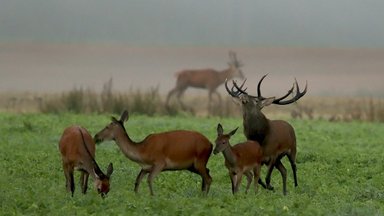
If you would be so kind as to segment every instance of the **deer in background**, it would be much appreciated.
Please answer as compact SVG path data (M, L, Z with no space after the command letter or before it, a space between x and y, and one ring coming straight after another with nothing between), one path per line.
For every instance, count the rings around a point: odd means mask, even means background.
M212 179L206 166L212 151L212 145L208 139L198 132L183 130L178 130L148 135L145 139L140 142L134 142L128 135L124 126L124 122L128 120L128 112L124 111L119 120L113 117L111 123L95 135L94 140L100 142L107 140L114 140L126 157L131 160L139 164L142 168L136 179L134 191L137 193L141 181L144 176L148 174L147 180L151 196L153 194L152 183L154 178L162 171L171 170L188 170L201 176L202 178L202 191L206 194L208 193Z
M74 184L74 169L76 168L81 171L80 182L82 193L85 194L87 190L89 174L94 179L96 188L99 194L104 198L110 190L110 177L113 172L113 166L111 162L107 169L107 175L102 172L94 158L95 156L95 143L89 133L85 128L78 126L72 126L65 129L59 142L59 148L62 158L62 163L66 181L66 187L68 192L71 191L73 197L75 187Z
M208 90L208 98L209 96L208 105L208 111L211 112L211 108L212 98L213 94L216 94L220 104L221 104L221 95L215 90L227 79L231 79L235 77L239 77L243 80L244 76L240 68L244 65L237 59L236 53L230 50L229 54L230 60L228 63L229 67L227 69L220 71L213 69L184 70L176 73L177 80L176 85L168 94L166 100L166 106L169 110L169 102L172 96L176 94L178 102L183 110L187 110L187 108L183 102L181 101L181 97L187 88L190 87L206 89Z
M231 90L225 81L225 87L228 93L242 104L243 120L244 134L247 139L257 141L261 144L263 151L264 163L268 164L268 169L266 179L267 188L274 189L270 184L270 180L273 169L275 167L280 171L283 182L283 193L286 194L286 169L280 159L286 155L289 160L293 171L294 183L297 187L296 162L296 137L294 129L288 122L281 120L269 120L261 111L264 107L272 104L283 105L291 104L299 99L307 93L307 84L301 93L296 79L292 88L283 96L279 98L271 97L267 98L262 96L260 88L262 82L266 76L265 74L259 82L257 88L257 96L249 95L243 87L245 82L245 80L239 87L234 80ZM294 90L296 89L295 95L290 99L285 100Z
M247 179L246 194L248 190L252 181L252 176L254 179L255 191L257 191L257 182L261 182L259 178L262 162L262 155L263 157L262 149L260 145L257 141L248 140L248 141L231 146L229 142L230 138L235 134L238 128L234 129L230 133L226 134L223 133L223 129L221 124L218 124L217 129L217 137L215 143L216 144L213 153L216 154L222 152L224 156L225 160L225 166L227 167L231 181L232 187L232 193L235 194L239 189L241 182L243 174L246 174Z

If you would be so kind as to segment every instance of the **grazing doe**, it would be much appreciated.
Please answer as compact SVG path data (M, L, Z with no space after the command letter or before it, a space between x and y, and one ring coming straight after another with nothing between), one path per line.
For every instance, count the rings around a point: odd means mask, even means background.
M166 106L169 110L169 102L172 96L175 94L177 95L177 100L183 110L187 110L186 106L185 106L181 100L181 97L185 91L189 87L207 89L209 93L208 107L208 111L211 112L212 95L216 94L219 100L220 105L221 103L221 96L216 90L226 79L230 79L237 76L243 79L244 78L243 74L241 70L242 65L236 56L236 53L232 51L229 52L230 62L228 63L229 67L222 71L218 71L214 69L205 69L183 70L176 74L177 78L176 86L168 93L166 100Z
M88 185L88 178L90 174L94 180L96 189L100 195L104 198L110 190L110 177L113 172L113 166L111 162L107 169L107 174L104 174L99 167L95 160L95 144L90 134L85 128L78 126L70 126L64 130L64 131L59 142L59 148L62 158L62 163L66 181L66 187L73 195L75 187L74 184L74 169L76 168L81 171L80 182L83 194L86 193Z
M246 194L248 190L252 181L252 177L254 177L255 192L257 189L257 182L260 183L259 179L262 162L262 149L258 142L249 140L248 141L231 146L229 142L231 136L235 134L238 128L234 129L234 130L227 134L223 134L223 129L221 124L218 124L217 129L217 137L215 141L216 145L213 152L215 154L222 152L224 156L225 160L225 166L227 167L231 181L232 187L232 193L235 194L239 189L240 183L241 185L242 175L245 174L247 178Z
M95 142L100 142L106 140L114 140L126 157L139 164L142 168L136 179L134 191L137 192L142 178L147 174L149 174L147 178L150 194L153 195L152 183L154 178L161 172L167 170L188 170L201 176L202 178L202 191L206 194L208 193L212 179L206 166L212 151L212 145L208 139L198 132L183 130L178 130L148 135L145 139L140 142L134 142L128 135L124 126L124 122L128 120L128 112L124 110L119 121L112 116L112 122L94 136Z
M283 96L279 98L272 97L268 98L262 97L260 88L261 83L266 76L265 74L258 83L257 90L258 95L256 96L249 95L243 88L245 81L239 87L235 81L233 81L233 86L230 90L226 80L225 86L228 93L233 97L241 102L243 113L243 121L244 133L247 139L258 141L261 145L263 149L263 162L268 164L268 171L266 177L266 184L269 189L274 189L270 184L270 180L273 169L275 167L280 171L283 182L283 192L286 196L286 169L280 160L280 159L286 155L290 162L293 171L294 183L297 187L296 164L296 138L294 129L288 122L281 120L269 120L261 111L262 108L271 104L284 105L292 103L304 96L307 90L307 84L301 93L296 79L294 86ZM296 94L290 100L285 100L293 91L296 87Z

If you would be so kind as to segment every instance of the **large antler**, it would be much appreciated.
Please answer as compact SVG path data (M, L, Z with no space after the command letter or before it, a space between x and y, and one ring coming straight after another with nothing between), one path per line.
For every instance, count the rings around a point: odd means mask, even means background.
M243 65L237 58L237 56L235 52L231 51L229 51L230 63L231 63L237 67L238 68L243 66Z
M292 103L296 101L306 94L307 90L307 83L306 81L305 89L301 92L297 81L295 77L295 82L290 90L283 96L274 100L272 104L285 105ZM267 75L266 73L260 80L257 87L257 92L258 96L251 96L253 97L261 99L265 99L266 98L262 96L261 93L260 87L262 82ZM286 98L292 93L295 88L296 88L296 93L293 98L289 99L290 100L282 101Z
M289 89L287 93L281 97L274 99L273 103L275 104L282 105L286 105L292 103L296 101L306 94L307 90L307 81L306 84L305 89L301 92L298 84L296 78L295 81L291 89ZM239 87L235 81L233 81L233 85L231 89L228 88L227 83L227 79L225 82L225 87L228 93L233 97L238 97L242 94L248 95L250 97L256 98L260 100L263 100L267 98L261 95L261 89L260 91L262 81L264 80L267 75L267 74L262 77L258 83L257 88L257 96L255 96L251 95L246 92L246 87L244 90L243 87L244 85L246 80L245 79L241 85ZM291 99L283 101L293 92L296 87L296 94Z
M225 87L228 93L233 97L237 97L237 98L242 94L248 94L245 91L246 89L243 90L242 88L244 85L246 81L246 78L243 82L240 87L237 84L233 79L232 83L233 81L233 85L231 89L228 88L228 83L227 85L228 80L226 78L225 83ZM234 89L236 88L237 90Z

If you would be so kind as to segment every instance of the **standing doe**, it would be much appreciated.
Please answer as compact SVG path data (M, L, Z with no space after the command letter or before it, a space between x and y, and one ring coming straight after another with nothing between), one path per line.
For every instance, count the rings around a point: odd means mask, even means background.
M128 112L124 110L119 121L112 116L112 122L94 136L95 141L100 142L106 140L114 140L126 157L139 164L142 168L136 179L134 191L138 192L139 185L143 177L148 174L147 180L151 195L153 195L152 183L154 178L161 172L167 170L188 170L201 176L202 178L202 191L206 194L208 193L212 179L206 166L212 151L212 145L208 139L198 132L182 130L178 130L148 135L145 139L140 142L134 142L128 135L124 126L124 122L128 120Z
M228 64L230 67L222 71L218 71L214 69L206 69L184 70L181 71L176 74L177 78L176 86L168 93L166 100L166 107L169 108L169 101L174 94L177 94L177 99L183 110L186 110L186 107L181 100L181 97L185 91L189 87L207 89L209 97L208 104L208 110L210 113L211 109L212 95L216 94L219 100L220 105L221 103L221 96L216 90L226 79L230 79L237 76L243 79L244 78L243 74L241 70L242 64L238 60L235 52L229 51L230 62Z
M265 74L258 83L257 90L258 95L256 96L249 95L243 88L245 81L239 87L235 81L233 81L233 86L230 90L227 85L227 80L225 83L226 90L231 96L239 100L242 104L244 133L247 139L258 141L263 148L264 162L268 164L268 171L266 177L266 181L267 187L271 189L270 180L274 166L280 171L283 181L283 193L286 194L286 169L280 160L280 159L286 155L290 162L293 172L295 186L297 186L296 165L296 138L294 129L288 122L281 120L269 120L261 111L262 108L271 104L284 105L292 103L304 96L307 90L307 84L301 93L296 79L294 86L283 96L279 98L272 97L268 98L262 97L260 88L261 83L266 76ZM296 94L289 100L285 100L293 91L296 87Z
M234 130L227 134L223 134L223 129L221 124L218 124L217 129L217 137L215 142L216 144L213 153L216 154L222 151L225 159L225 166L227 167L231 181L232 187L232 193L235 194L239 189L240 183L241 185L242 175L245 174L247 178L246 194L248 190L252 181L252 177L254 177L255 192L257 189L257 182L261 182L259 178L262 161L262 149L260 145L257 141L253 141L249 140L248 141L231 146L229 142L231 136L235 134L238 128L234 129Z
M94 179L96 188L99 194L104 198L110 189L110 177L113 171L113 166L111 162L107 169L107 174L104 174L99 167L95 160L95 143L89 133L85 128L78 126L70 126L64 130L64 131L59 142L59 148L62 158L62 163L66 181L66 187L68 192L71 191L73 197L75 187L74 184L74 169L76 168L81 171L80 182L83 194L87 193L88 181L89 174Z

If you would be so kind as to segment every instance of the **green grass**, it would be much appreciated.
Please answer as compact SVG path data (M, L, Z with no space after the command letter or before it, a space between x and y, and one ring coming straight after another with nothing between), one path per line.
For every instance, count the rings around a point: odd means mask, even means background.
M250 194L244 194L245 178L240 192L234 197L231 193L230 181L223 163L223 155L212 155L208 165L213 180L209 194L205 198L200 191L201 177L186 171L163 172L154 181L154 196L150 197L147 183L143 180L138 195L133 192L134 180L140 169L138 165L124 157L114 142L107 142L97 146L96 159L104 172L109 162L113 162L115 170L112 176L111 190L106 199L101 199L94 189L92 179L89 184L89 192L85 195L80 193L78 181L79 173L76 173L76 190L73 199L65 189L65 183L58 146L58 141L64 128L73 124L78 124L88 128L92 135L109 123L109 115L41 114L18 114L0 113L0 133L2 137L0 144L0 202L2 215L105 215L282 215L384 215L384 125L379 123L363 123L359 122L341 123L330 123L325 121L289 120L296 130L298 141L298 150L297 161L299 186L294 189L291 169L287 159L282 160L288 171L288 195L283 197L280 173L275 170L272 176L272 183L276 190L272 192L260 188L256 195L252 189ZM125 125L132 139L138 141L150 133L176 129L189 129L199 131L213 141L216 135L216 125L220 121L226 131L242 125L240 118L222 118L170 117L164 116L152 117L132 115ZM241 130L232 138L232 143L244 140ZM262 168L262 176L265 177L266 169Z

